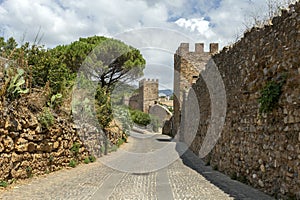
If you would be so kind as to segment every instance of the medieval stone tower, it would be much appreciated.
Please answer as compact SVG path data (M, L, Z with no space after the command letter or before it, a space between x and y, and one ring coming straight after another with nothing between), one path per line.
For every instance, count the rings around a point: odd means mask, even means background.
M159 84L158 79L144 79L139 82L139 93L142 110L143 112L147 113L149 112L149 108L150 106L155 104L156 101L158 101L158 92L159 94L158 88Z
M159 91L158 89L159 87L159 83L158 79L144 79L139 82L139 87L138 94L135 95L130 98L129 102L129 106L134 109L140 110L146 113L150 112L149 111L149 107L155 104L156 100L157 102L159 97L158 95Z
M195 52L189 52L189 43L181 43L178 49L174 55L174 98L173 102L174 108L174 117L173 122L172 135L176 135L179 129L180 122L181 118L181 110L183 99L191 87L193 83L195 83L198 78L200 73L205 67L212 55L218 52L218 43L211 43L209 52L204 52L204 43L195 43Z

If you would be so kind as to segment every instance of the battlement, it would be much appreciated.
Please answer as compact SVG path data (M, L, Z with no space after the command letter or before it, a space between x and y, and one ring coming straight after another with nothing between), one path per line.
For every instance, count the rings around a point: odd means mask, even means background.
M148 79L150 78L146 79L145 78L139 81L139 83L140 86L147 84L149 84L153 83L158 84L159 80L157 79Z
M204 43L195 43L195 48L194 52L189 51L189 43L181 43L179 47L176 52L176 54L181 55L187 54L189 53L193 53L197 54L206 53L214 54L218 52L219 48L219 44L217 43L210 43L209 48L209 52L204 52Z

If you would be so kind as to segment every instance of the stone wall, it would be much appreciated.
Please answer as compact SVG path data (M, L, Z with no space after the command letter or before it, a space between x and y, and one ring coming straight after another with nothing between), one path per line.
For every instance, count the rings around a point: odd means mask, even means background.
M51 172L59 169L68 166L71 160L75 159L71 149L74 143L80 144L80 147L77 158L79 162L85 159L89 154L82 143L76 131L68 121L58 118L57 116L55 125L51 129L51 131L42 128L37 119L37 112L32 112L35 108L36 105L29 103L32 99L29 95L28 98L24 98L15 101L7 105L3 105L3 101L0 101L0 107L1 111L0 116L0 168L1 172L0 176L0 180L26 178L34 174L37 175Z
M141 101L140 94L136 94L132 96L129 98L129 104L130 108L137 110L141 110L143 109Z
M41 125L39 121L39 117L43 113L43 109L46 103L47 96L45 91L33 89L30 94L27 94L18 99L12 101L1 97L0 102L0 181L6 180L27 178L33 175L39 175L52 172L69 166L72 159L78 163L82 162L87 158L91 156L99 157L103 155L104 151L104 134L88 123L74 124L72 119L67 115L62 112L52 113L54 121L53 125L47 128ZM107 128L108 144L109 151L112 145L116 145L119 139L124 138L124 134L121 128L114 124L113 120L111 128ZM71 150L78 145L79 149L75 151ZM0 80L0 88L3 86Z
M283 11L281 16L273 18L271 25L260 28L254 28L245 34L242 39L229 48L225 48L218 54L214 55L212 59L216 64L224 82L227 99L227 113L223 130L217 143L209 155L203 158L214 167L232 177L256 187L269 194L279 198L299 197L300 191L300 55L300 3L296 3L287 11ZM196 137L190 147L195 153L199 153L211 120L211 105L209 92L205 82L201 76L193 86L193 91L196 91L201 116ZM266 114L259 112L261 92L271 80L277 84L283 82L282 92L277 106L270 112ZM195 60L187 60L191 63ZM190 112L185 114L194 115ZM185 126L189 126L187 121Z

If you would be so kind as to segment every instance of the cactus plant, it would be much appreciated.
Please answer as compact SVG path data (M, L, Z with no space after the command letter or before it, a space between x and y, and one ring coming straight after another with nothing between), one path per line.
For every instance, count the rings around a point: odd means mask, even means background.
M21 95L19 94L24 94L29 92L29 90L27 89L25 89L21 86L24 86L25 82L25 80L23 76L24 74L24 70L19 68L18 67L17 72L11 80L10 78L8 89L7 87L7 92L8 96L12 99L18 98Z

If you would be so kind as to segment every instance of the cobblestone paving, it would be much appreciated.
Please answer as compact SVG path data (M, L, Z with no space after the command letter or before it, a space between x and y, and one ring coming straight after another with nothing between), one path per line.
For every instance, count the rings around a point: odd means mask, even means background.
M173 192L173 196L175 200L182 200L180 199L193 200L220 200L235 199L230 197L218 188L210 183L202 176L198 174L195 171L188 168L179 160L174 163L168 167L168 174L170 182L171 187Z
M47 199L51 200L58 199L65 199L76 200L89 199L92 194L97 190L114 171L109 168L104 167L100 162L96 162L88 165L81 165L76 168L68 170L63 170L50 174L46 176L33 178L23 185L18 185L14 188L12 190L6 191L0 194L0 199L15 200L42 200Z
M157 173L151 173L147 174L126 174L123 178L118 185L116 185L112 193L109 197L108 199L111 200L141 200L139 199L148 200L155 200L156 198L156 177Z
M173 199L178 200L209 199L216 200L220 199L225 200L234 198L224 192L208 181L199 173L185 165L180 158L167 167L158 171L146 173L137 173L121 172L110 168L101 163L101 159L98 159L96 162L88 165L83 164L73 169L65 169L45 176L35 177L26 181L22 184L16 184L13 188L6 190L0 190L0 199L15 200L36 200L40 199L63 200L65 199L70 200L100 200L104 199L115 200L169 200ZM133 138L129 139L129 143L122 148L134 152L152 152L170 142L159 143L156 137L140 138ZM243 194L244 199L260 199L258 194L257 198L247 198L247 194ZM112 153L106 157L116 157L119 153Z

